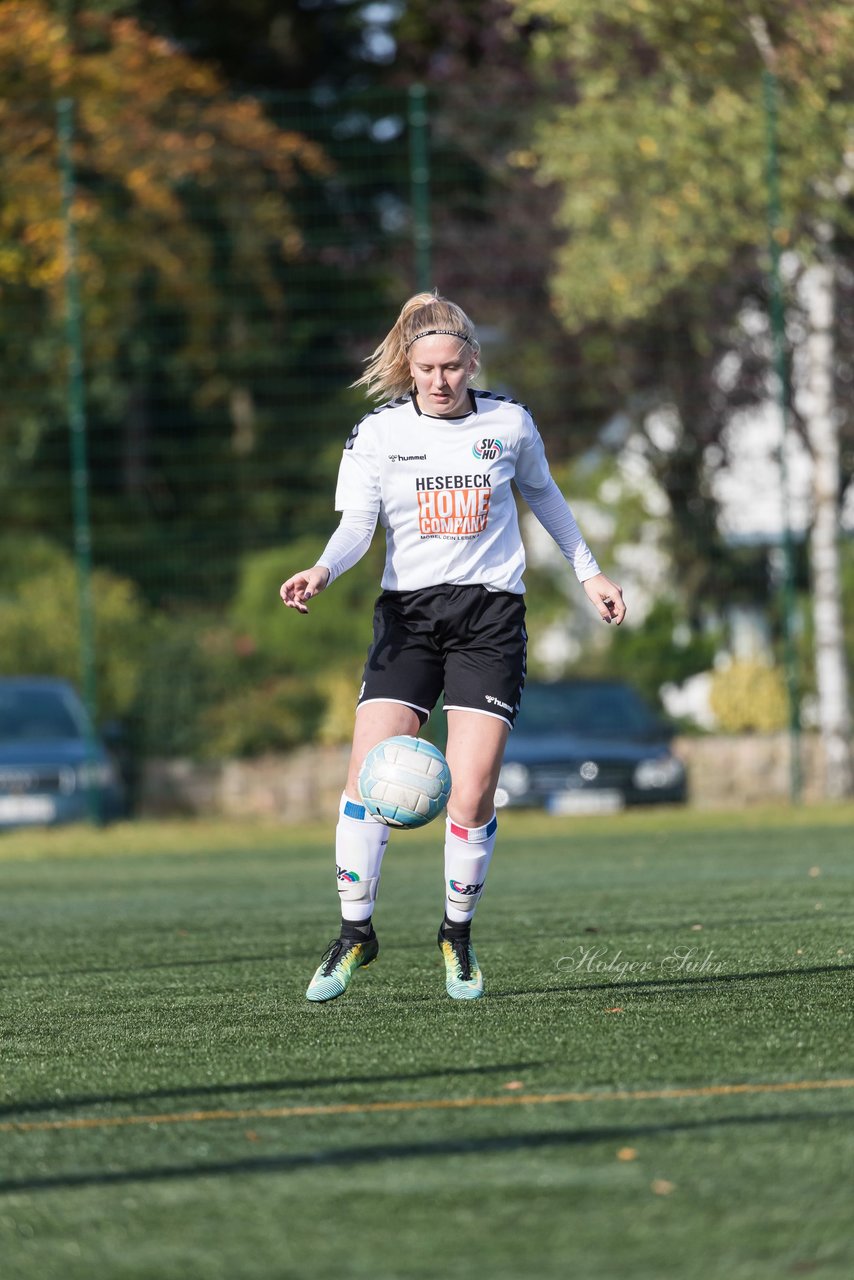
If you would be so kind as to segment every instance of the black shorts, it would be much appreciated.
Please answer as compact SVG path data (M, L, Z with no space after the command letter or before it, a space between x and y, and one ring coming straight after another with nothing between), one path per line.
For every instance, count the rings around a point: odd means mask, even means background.
M444 688L444 709L467 709L498 717L514 726L526 673L525 603L522 595L509 592L491 592L481 586L442 585L413 592L385 591L377 599L374 615L374 638L368 656L357 705L376 700L401 702L415 710L423 726Z

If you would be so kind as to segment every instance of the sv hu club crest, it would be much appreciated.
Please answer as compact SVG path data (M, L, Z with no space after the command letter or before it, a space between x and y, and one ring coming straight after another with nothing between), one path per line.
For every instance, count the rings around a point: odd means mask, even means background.
M472 449L473 455L478 459L484 461L493 461L500 457L504 450L504 445L500 439L486 437L475 443Z

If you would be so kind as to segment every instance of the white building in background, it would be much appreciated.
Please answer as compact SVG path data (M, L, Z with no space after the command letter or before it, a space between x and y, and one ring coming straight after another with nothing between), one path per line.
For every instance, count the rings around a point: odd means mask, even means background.
M779 545L782 540L785 516L794 539L803 540L809 527L812 481L810 455L799 435L790 430L786 435L785 472L788 495L783 493L783 469L781 465L782 431L779 406L767 403L763 406L735 413L725 430L723 443L725 458L720 465L710 465L710 488L720 508L719 526L727 541ZM718 461L712 456L710 464Z

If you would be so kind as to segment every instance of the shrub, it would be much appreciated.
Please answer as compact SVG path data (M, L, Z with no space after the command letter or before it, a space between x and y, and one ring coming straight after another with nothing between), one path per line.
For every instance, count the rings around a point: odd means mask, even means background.
M5 535L0 537L0 598L14 598L21 586L34 577L38 577L61 570L70 571L74 562L65 548L47 538L37 535L28 536Z
M238 629L209 611L158 614L145 605L134 582L101 569L92 573L94 640L99 718L126 721L128 749L137 755L219 758L288 750L315 737L327 742L349 741L361 662L370 626L370 602L377 589L377 567L361 575L350 591L330 592L308 619L287 616L278 598L281 565L307 564L308 544L251 558L248 575L258 627ZM36 538L11 546L6 538L7 559L0 563L0 674L56 675L81 684L79 613L76 566L66 551L47 540ZM355 641L352 627L340 613L364 593L364 633ZM296 657L283 651L282 639L290 629L311 641Z
M46 675L66 678L79 686L81 680L80 619L76 566L68 555L57 549L53 552L49 570L43 569L17 581L0 601L0 673L8 675ZM92 573L93 631L99 718L121 717L129 711L136 699L150 615L134 583L100 568Z
M675 604L666 600L658 600L640 626L633 627L626 624L616 637L607 637L613 642L592 653L586 653L576 667L578 673L587 676L596 675L629 680L654 706L659 704L661 686L667 683L681 684L692 676L707 670L712 664L719 640L717 635L700 632L689 625Z
M208 759L253 756L268 752L287 751L314 737L324 711L324 697L315 687L300 678L276 679L242 690L205 711L201 719L206 734L199 754Z
M361 664L354 664L346 670L321 673L313 684L323 700L324 708L317 732L317 740L324 744L338 744L350 742L352 737L356 701L362 669Z
M283 607L279 599L279 587L286 576L314 564L323 546L318 538L305 538L287 546L250 555L243 560L234 604L231 611L232 624L251 639L261 654L274 661L282 671L310 674L350 667L363 661L371 635L372 604L378 594L381 574L381 552L376 546L314 602L307 618Z
M788 707L785 680L779 668L757 661L736 661L714 673L710 694L710 706L721 730L729 733L752 732L775 732L785 728L788 720Z
M139 694L134 710L134 737L139 750L147 756L195 756L201 749L206 736L202 718L206 709L235 688L230 658L223 656L223 643L210 640L211 618L194 613L176 616L158 615L151 621L149 640L141 672Z

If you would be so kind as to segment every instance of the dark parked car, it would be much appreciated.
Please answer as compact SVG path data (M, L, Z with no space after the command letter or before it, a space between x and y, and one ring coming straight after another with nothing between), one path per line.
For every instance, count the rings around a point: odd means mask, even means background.
M673 731L630 685L618 681L578 679L549 683L534 681L527 682L517 723L509 738L495 798L496 808L527 806L543 807L555 813L609 811L628 805L662 802L681 803L687 798L685 768L669 749Z
M35 824L50 825L95 817L104 822L122 816L126 807L124 788L115 763L102 740L90 732L88 718L83 703L71 685L60 679L31 677L0 677L0 829Z

